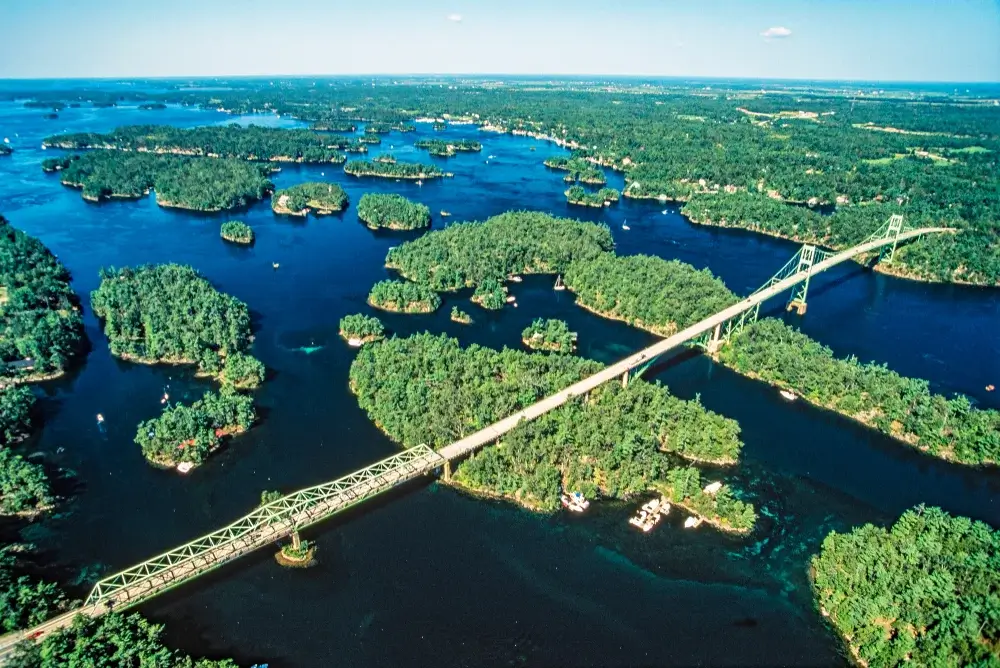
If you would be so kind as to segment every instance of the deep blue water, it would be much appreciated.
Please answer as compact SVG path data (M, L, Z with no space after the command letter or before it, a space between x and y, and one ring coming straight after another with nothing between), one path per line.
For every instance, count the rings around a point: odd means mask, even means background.
M167 624L169 641L185 650L283 666L466 665L826 665L842 663L837 643L812 609L805 577L808 560L826 532L868 521L886 523L916 503L932 504L1000 526L999 475L937 462L832 414L780 400L772 390L693 355L655 370L674 392L741 421L746 446L742 465L724 474L766 512L755 535L739 541L708 530L683 531L676 516L649 535L637 535L625 521L632 508L618 503L597 504L584 516L539 517L505 504L478 501L435 484L413 486L307 532L319 545L319 567L305 571L281 570L265 550L146 604L141 611ZM130 123L217 124L237 121L292 127L296 122L274 116L243 118L185 108L141 112L134 107L65 109L54 121L14 103L0 103L0 137L8 137L17 152L0 160L0 213L47 244L74 274L74 287L87 303L101 266L167 261L193 264L220 288L249 303L257 330L254 352L269 368L269 378L257 395L262 423L187 478L148 467L133 440L137 423L158 414L165 386L174 398L194 397L211 386L181 370L133 365L114 360L89 308L84 319L93 348L81 370L42 387L45 428L29 447L76 475L58 514L23 530L55 563L92 582L94 574L123 568L227 523L255 506L263 489L288 491L337 477L398 451L367 419L346 387L353 352L336 335L340 316L363 310L370 286L390 273L382 266L387 249L414 235L370 231L357 221L354 205L364 192L398 192L454 215L433 227L525 207L609 223L621 254L650 253L709 268L740 294L756 289L796 251L793 244L741 232L708 229L687 223L672 207L629 200L604 211L567 206L560 176L540 163L561 150L543 142L452 127L446 136L479 138L484 152L441 160L456 177L423 184L349 178L338 167L286 166L273 178L279 187L311 179L342 183L353 205L340 216L291 220L273 215L266 201L237 214L201 215L160 209L152 199L92 205L39 169L42 137L59 131L104 130ZM984 406L1000 405L983 387L1000 379L1000 301L995 291L904 282L847 264L812 282L808 315L794 321L837 353L888 364L901 373L927 378L940 393L964 392ZM652 336L575 308L572 295L551 290L551 279L532 278L511 286L520 306L489 314L453 294L435 315L378 315L400 336L427 329L492 347L519 346L520 331L537 315L564 318L580 335L580 354L609 362L653 341ZM429 159L411 145L420 136L441 136L421 124L417 133L384 135L381 149L408 160ZM232 247L219 240L218 224L234 217L248 222L258 234L253 248ZM452 303L467 309L477 322L469 328L448 321ZM94 423L98 411L108 418L103 430Z

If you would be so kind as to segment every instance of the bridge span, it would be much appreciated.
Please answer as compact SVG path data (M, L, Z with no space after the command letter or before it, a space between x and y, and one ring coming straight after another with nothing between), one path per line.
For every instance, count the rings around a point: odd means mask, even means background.
M602 370L487 427L435 451L421 444L339 479L295 492L258 508L224 528L99 581L81 607L51 619L35 627L0 637L0 664L6 661L18 642L28 639L36 640L70 624L77 615L96 617L112 610L126 609L329 517L399 485L442 469L445 478L450 478L452 462L464 458L515 429L522 422L531 421L614 379L627 383L630 374L641 373L656 359L693 340L713 353L732 334L757 317L762 303L799 285L788 306L804 313L810 278L852 258L881 250L889 262L898 243L930 233L955 232L950 228L929 227L903 231L902 217L894 216L865 242L836 254L806 244L777 274L750 296Z

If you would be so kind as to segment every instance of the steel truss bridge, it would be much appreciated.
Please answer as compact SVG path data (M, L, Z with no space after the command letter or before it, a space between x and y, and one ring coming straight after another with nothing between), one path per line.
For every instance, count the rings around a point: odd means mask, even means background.
M19 641L39 638L71 624L77 614L95 617L110 611L126 609L345 510L397 486L441 469L446 480L451 476L451 464L496 441L523 422L532 420L616 378L627 384L630 376L639 376L659 358L685 344L693 343L713 354L732 336L757 319L763 302L792 289L787 308L804 314L811 277L852 258L877 254L882 262L892 262L897 244L926 234L954 232L951 228L928 227L906 230L902 216L893 216L865 241L837 254L806 243L773 277L747 298L481 430L435 451L424 445L411 448L337 480L303 489L261 506L227 526L97 582L83 606L30 629L0 636L0 662L4 662Z

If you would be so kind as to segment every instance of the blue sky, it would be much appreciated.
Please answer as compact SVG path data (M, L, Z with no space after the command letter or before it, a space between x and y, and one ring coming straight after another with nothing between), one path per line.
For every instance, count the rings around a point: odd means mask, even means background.
M1000 2L993 0L577 0L361 0L178 0L150 2L131 0L3 0L4 31L0 40L0 78L392 73L610 74L929 81L1000 81Z

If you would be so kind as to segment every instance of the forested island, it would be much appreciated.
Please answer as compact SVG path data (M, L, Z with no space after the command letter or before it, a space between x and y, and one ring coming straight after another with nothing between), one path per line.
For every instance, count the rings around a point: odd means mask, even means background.
M307 182L276 191L272 197L272 210L276 213L284 215L305 216L311 212L315 215L327 215L344 210L348 203L348 196L341 186L337 184L318 182Z
M436 139L420 139L413 143L416 148L425 149L432 155L440 157L452 157L459 152L478 152L482 150L482 143L472 140L462 140L448 141Z
M169 406L159 417L142 422L138 426L135 441L141 448L145 458L153 464L163 467L174 467L182 463L201 464L207 456L219 448L224 438L245 432L251 427L256 418L252 399L229 388L223 388L222 392L206 392L203 398L188 406L178 403Z
M360 314L351 314L340 319L339 326L339 335L353 345L357 346L381 340L385 337L385 328L381 321L377 318Z
M503 308L507 302L508 292L507 288L499 279L493 278L485 278L477 284L472 296L471 301L488 310L499 310Z
M56 159L42 163L45 171L61 170L61 182L65 185L82 189L82 197L93 202L113 198L137 199L155 189L157 202L160 206L181 208L209 212L236 209L263 198L274 186L267 177L271 170L269 166L257 165L238 160L184 157L180 156L110 151L88 153L64 159Z
M410 280L425 284L439 291L450 291L477 286L487 279L501 281L513 274L555 274L564 271L573 260L584 260L597 257L613 248L613 240L607 226L554 217L540 212L516 211L497 215L485 221L455 224L398 246L387 255L386 265Z
M928 381L901 376L882 365L859 363L855 358L837 359L831 350L778 320L768 318L753 323L732 337L729 343L719 351L720 360L740 373L793 391L811 403L840 413L935 457L970 465L1000 464L1000 411L973 407L965 396L950 398L930 393Z
M44 147L74 150L87 149L102 149L148 153L235 159L257 161L342 164L347 158L339 151L354 145L350 139L338 136L324 136L311 131L268 128L252 125L245 127L232 124L227 126L216 126L181 128L165 125L140 125L120 127L110 133L80 133L57 135L46 138L43 142Z
M687 264L674 260L669 261L647 255L621 256L605 253L588 260L575 261L568 266L564 274L566 286L576 294L578 304L602 316L622 321L662 336L668 336L717 312L738 301L735 295L707 269L699 271Z
M358 160L353 160L346 163L343 171L354 176L364 176L416 180L441 178L446 175L438 166L413 163Z
M613 188L602 188L595 192L589 192L581 186L577 185L573 185L568 189L564 193L569 203L573 204L598 208L611 205L609 204L619 201L620 197L620 192Z
M76 296L71 289L69 272L41 242L13 227L0 214L0 385L10 381L23 382L56 377L62 373L83 350L83 325Z
M365 193L360 199L357 209L359 219L371 229L413 230L428 227L431 219L429 206L417 203L397 194L373 193Z
M544 165L550 168L567 172L563 180L569 183L583 183L593 185L606 185L606 178L603 171L593 164L580 157L552 157L544 161Z
M369 134L387 134L393 131L404 133L412 132L416 130L415 126L400 121L390 122L383 122L373 121L366 124L365 132Z
M407 313L429 313L437 309L441 303L440 297L431 289L423 285L408 281L392 280L384 280L375 284L369 293L368 302L371 306L388 311Z
M319 121L315 122L310 125L310 130L317 132L354 133L357 128L355 124L349 121L340 121L328 120L326 121Z
M950 515L939 509L921 507L905 512L889 530L867 524L846 534L833 532L824 540L820 554L813 558L811 572L814 591L821 613L827 617L857 663L872 668L889 668L903 665L926 666L989 666L997 663L997 645L1000 641L1000 621L995 613L1000 580L996 564L1000 550L1000 534L985 523Z
M248 245L254 243L255 237L253 230L250 226L241 221L229 221L221 225L220 234L223 239L234 243Z
M699 403L676 400L661 386L635 380L626 390L612 383L595 390L587 402L577 400L505 435L500 446L487 448L460 465L453 480L473 490L510 499L530 508L549 511L558 509L561 491L581 491L589 497L627 498L654 488L726 530L744 532L752 528L756 516L751 506L735 499L726 487L713 497L692 486L685 466L671 457L718 464L734 464L741 449L738 424L703 408ZM393 338L362 349L352 366L349 380L361 406L381 429L406 448L422 443L439 448L489 425L602 368L599 363L563 355L530 354L506 349L499 351L474 345L463 350L454 338L422 334L403 339ZM463 378L463 383L437 383L438 378Z
M246 304L217 290L190 266L165 264L116 269L101 269L101 285L90 297L95 315L102 319L112 354L123 359L139 363L195 364L201 373L218 378L227 384L242 387L254 387L263 381L263 366L246 354L250 344L250 316Z
M564 353L572 353L576 347L577 334L570 331L564 320L536 318L522 333L522 342L530 349Z
M462 324L472 324L472 319L470 315L456 306L453 306L450 315L450 320Z
M163 110L167 108L167 105L157 102L152 102L150 103L145 103L138 105L138 109L142 111Z

